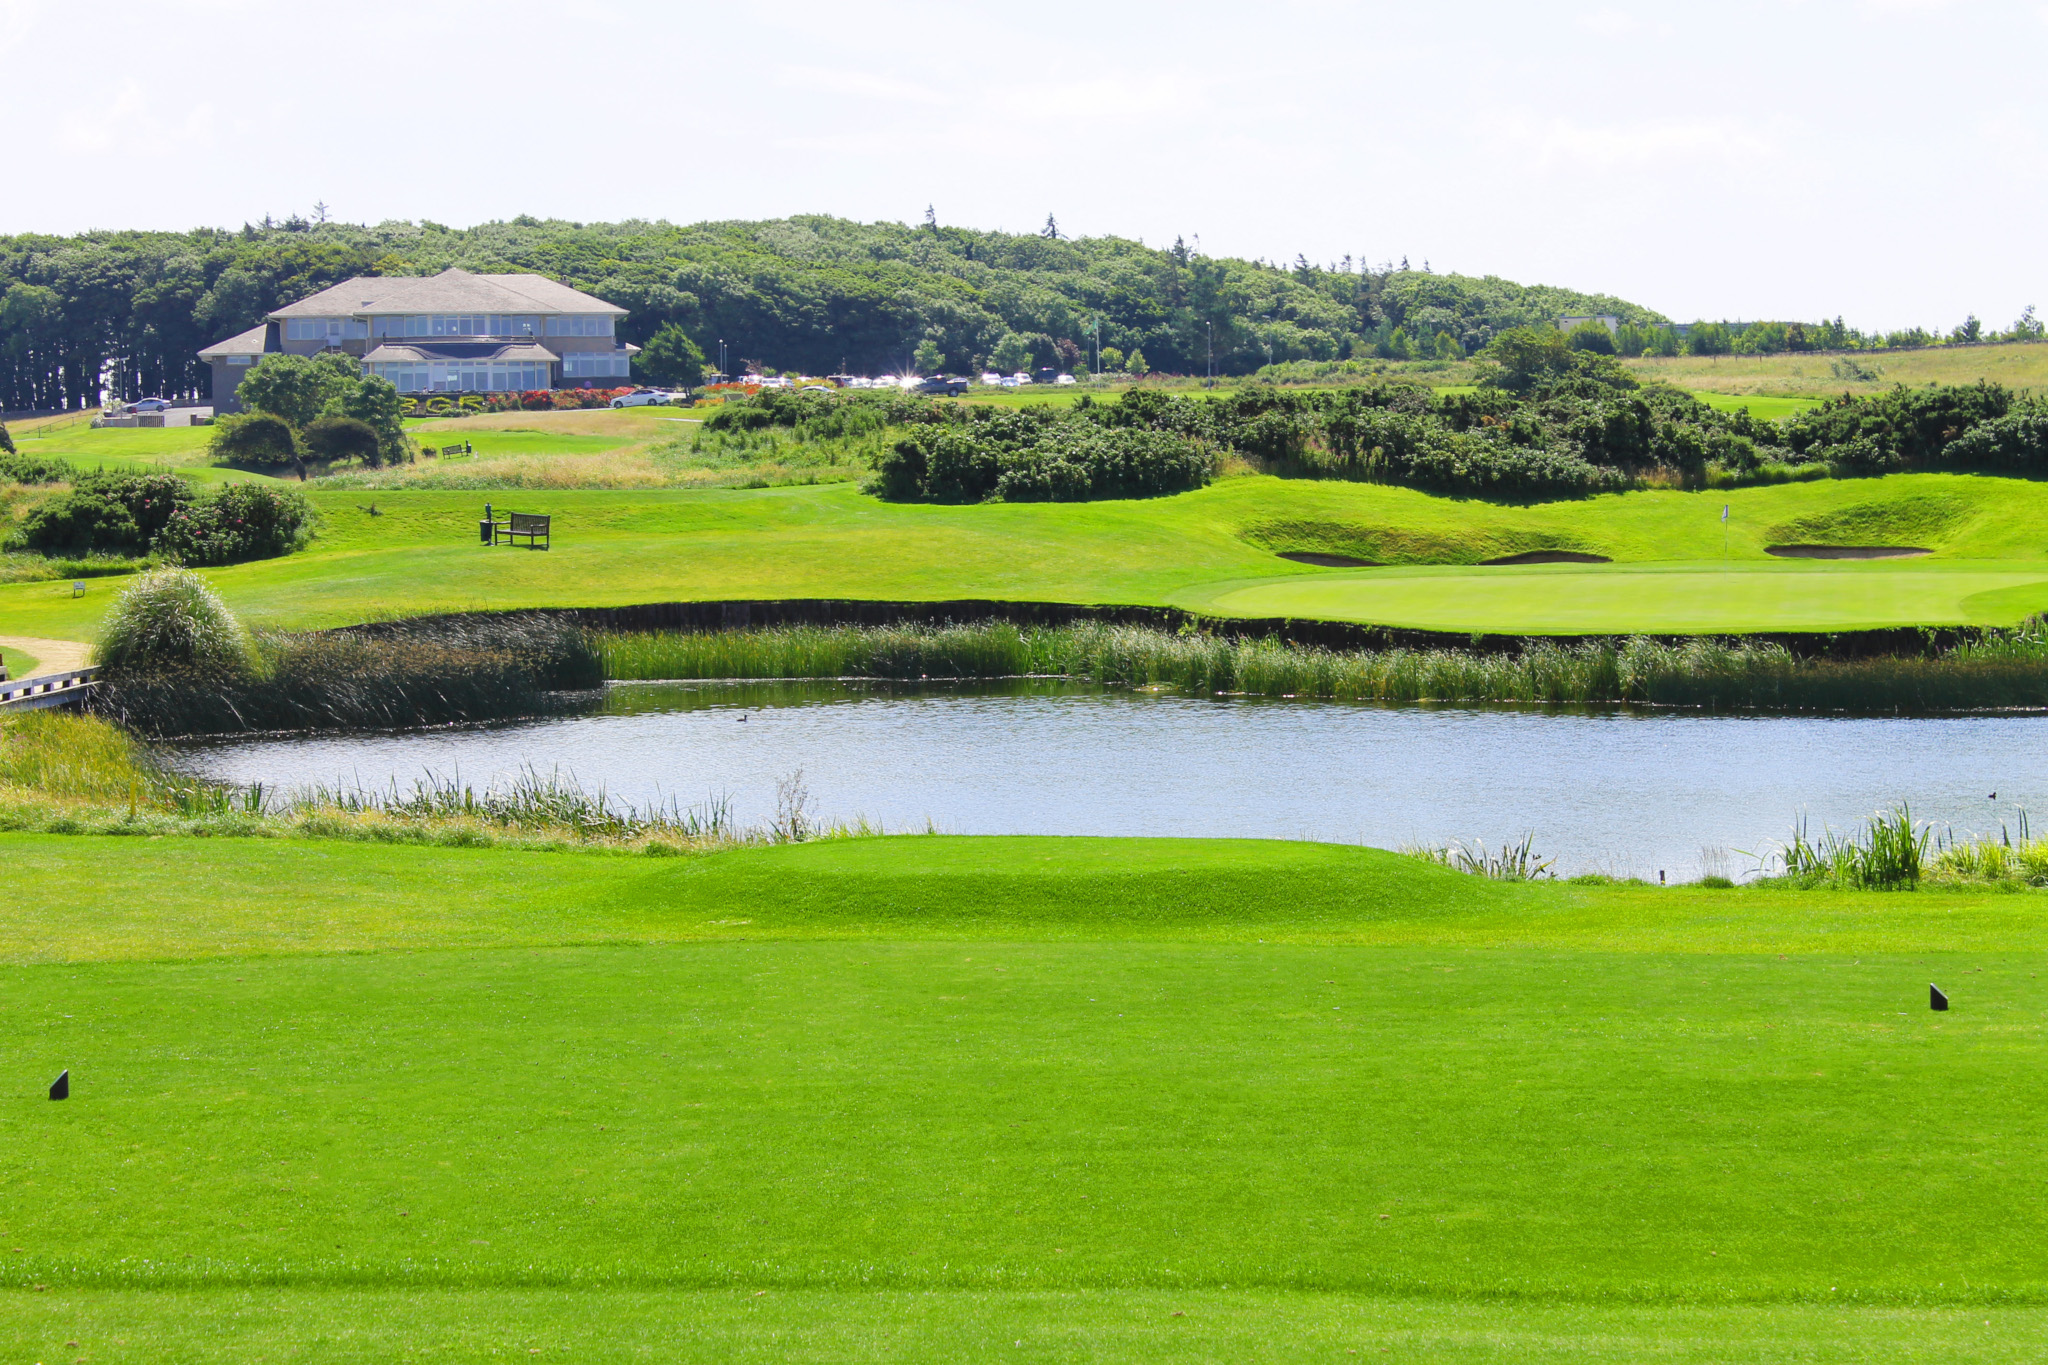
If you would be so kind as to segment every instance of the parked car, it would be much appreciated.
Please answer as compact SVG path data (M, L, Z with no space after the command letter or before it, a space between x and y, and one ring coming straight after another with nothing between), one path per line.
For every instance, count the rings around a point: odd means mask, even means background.
M1033 382L1031 374L1023 371L1019 371L1012 374L1011 379L1015 385L1027 385Z
M921 394L955 396L965 393L970 385L968 379L957 377L933 376L916 381L912 391Z
M1061 373L1053 367L1040 367L1033 376L1034 383L1049 385L1056 383Z
M165 411L173 406L170 401L159 397L147 397L135 401L126 405L127 411L137 413L152 413Z
M687 394L663 389L651 388L642 388L611 400L610 407L616 409L654 405L670 405L687 400Z
M990 386L1000 386L1003 381L1003 376L993 371L983 373L979 379L982 384Z
M1070 373L1063 373L1058 376L1056 383L1062 385L1071 385L1077 383L1076 377Z

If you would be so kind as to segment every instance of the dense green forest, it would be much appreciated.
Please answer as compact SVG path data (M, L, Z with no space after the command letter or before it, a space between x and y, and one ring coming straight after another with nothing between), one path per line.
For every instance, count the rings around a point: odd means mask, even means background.
M631 309L623 336L642 344L666 327L679 329L715 360L722 339L732 368L868 373L977 368L994 359L1067 368L1105 353L1141 353L1150 369L1203 374L1239 374L1284 361L1465 356L1506 328L1601 312L1641 325L1663 319L1615 297L1389 266L1280 264L1203 256L1178 242L1166 250L1115 237L1076 239L810 217L763 222L582 224L521 218L464 229L404 222L365 226L297 221L239 229L0 237L0 409L88 407L110 398L203 393L208 378L194 357L199 348L257 324L269 310L356 274L429 274L445 268L543 273Z

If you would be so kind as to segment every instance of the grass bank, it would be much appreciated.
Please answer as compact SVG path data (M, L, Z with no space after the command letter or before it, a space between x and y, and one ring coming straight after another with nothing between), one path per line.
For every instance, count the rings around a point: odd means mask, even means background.
M865 824L829 824L816 819L799 777L785 784L781 811L767 828L741 828L720 800L686 808L676 803L642 810L554 775L529 770L481 792L453 778L426 775L407 788L379 790L331 787L279 792L205 782L180 773L121 728L95 717L46 710L0 720L0 831L135 837L308 838L455 847L590 848L664 856L761 843L874 834Z

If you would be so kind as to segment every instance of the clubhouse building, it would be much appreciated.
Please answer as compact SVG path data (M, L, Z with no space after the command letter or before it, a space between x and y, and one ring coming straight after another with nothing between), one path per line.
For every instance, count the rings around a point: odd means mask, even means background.
M640 348L617 341L614 327L627 310L541 276L528 274L476 275L453 267L431 277L358 277L271 312L264 324L198 352L211 367L214 408L221 413L240 411L235 391L252 366L269 354L316 355L332 349L357 357L366 373L386 378L404 394L453 394L620 386L629 382L630 356Z

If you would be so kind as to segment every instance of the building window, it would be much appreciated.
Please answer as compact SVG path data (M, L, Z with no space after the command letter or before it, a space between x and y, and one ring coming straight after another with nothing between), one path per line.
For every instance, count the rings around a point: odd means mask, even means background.
M548 317L546 321L546 333L551 336L597 336L608 337L614 334L614 318L610 315L557 315Z
M543 331L543 318L538 315L413 315L413 316L377 316L372 327L373 334L382 337L468 337L517 338L539 336Z
M624 350L604 352L567 352L562 360L564 378L607 377L624 377L630 373L630 358Z
M451 361L413 361L368 363L365 367L368 372L389 381L402 393L444 392L496 392L546 389L551 387L550 366L544 362L476 360Z
M251 355L241 354L232 354L225 357L225 363L230 366L248 366L254 363L255 357Z
M351 318L311 318L307 319L288 319L285 324L285 338L290 341L323 341L334 343L344 340L361 339L368 337L368 325L364 321Z

